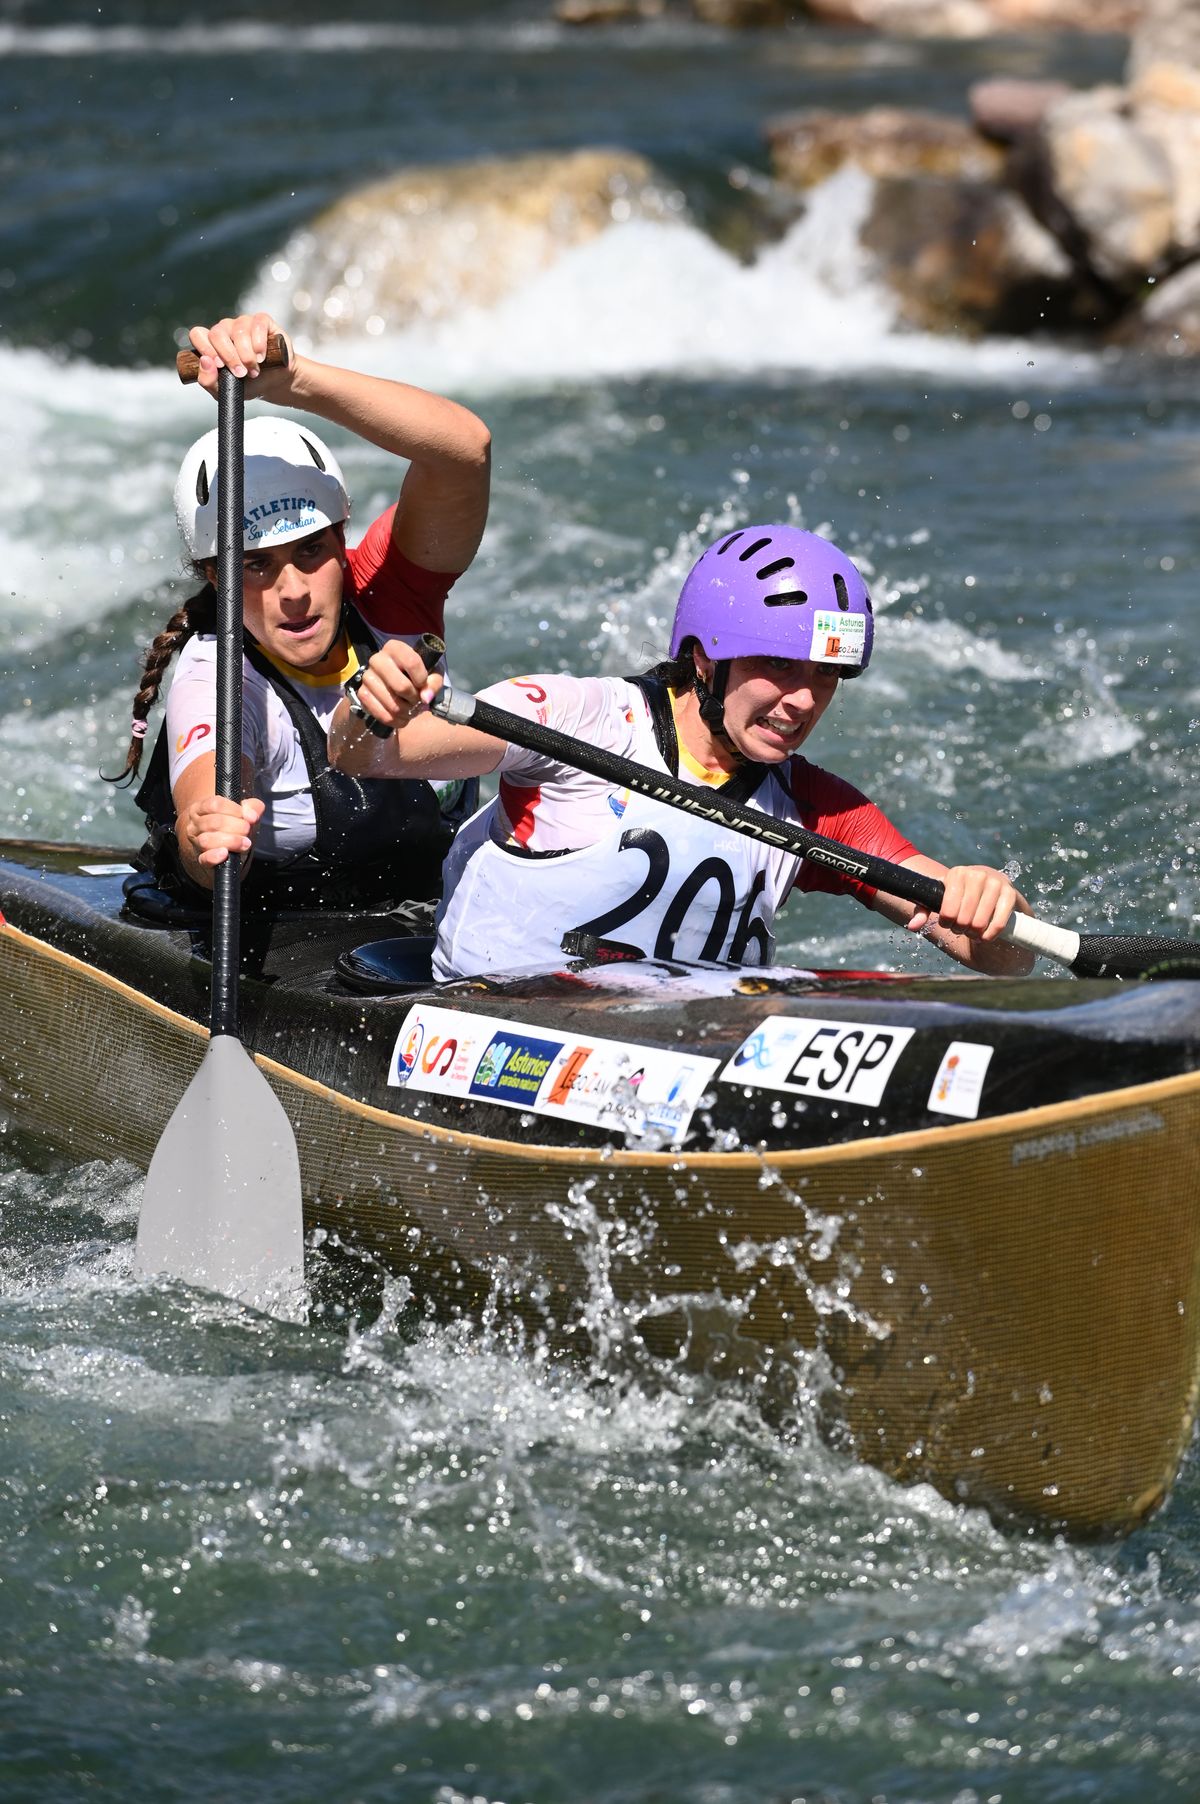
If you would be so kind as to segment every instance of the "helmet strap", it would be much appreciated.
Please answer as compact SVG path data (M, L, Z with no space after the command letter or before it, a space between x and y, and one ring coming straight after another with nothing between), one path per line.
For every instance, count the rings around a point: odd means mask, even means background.
M732 747L732 743L725 728L724 703L731 668L729 660L719 660L714 663L711 686L705 682L698 669L694 667L693 688L698 701L701 720L713 735Z

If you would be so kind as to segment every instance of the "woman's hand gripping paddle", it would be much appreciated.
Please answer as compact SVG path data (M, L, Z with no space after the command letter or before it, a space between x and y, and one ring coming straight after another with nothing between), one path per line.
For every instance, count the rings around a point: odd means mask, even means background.
M239 1039L238 1002L240 902L238 860L228 856L214 871L210 1037L203 1061L161 1136L147 1175L137 1232L135 1270L139 1276L164 1275L229 1296L284 1319L304 1319L302 1196L296 1138L282 1106ZM241 800L243 420L243 382L223 367L219 373L218 568L216 753L218 793Z
M776 819L723 798L720 790L695 787L465 694L455 695L448 686L433 699L432 711L455 724L469 726L678 809L808 859L935 912L941 905L944 884L932 877L851 848L797 825ZM1081 934L1024 914L1014 913L1000 937L1067 968L1080 977L1136 978L1145 976L1194 978L1200 976L1200 945L1164 935Z

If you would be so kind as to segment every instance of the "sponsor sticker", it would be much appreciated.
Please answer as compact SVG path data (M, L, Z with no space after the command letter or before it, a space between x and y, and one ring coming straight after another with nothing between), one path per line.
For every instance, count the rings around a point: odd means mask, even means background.
M913 1028L775 1015L767 1018L741 1045L720 1074L722 1081L865 1106L878 1106L898 1059L914 1033Z
M536 1102L544 1080L555 1058L562 1050L562 1042L528 1038L506 1027L492 1037L476 1069L469 1087L470 1093L493 1101L514 1102L524 1108Z
M676 1141L685 1135L694 1111L720 1062L591 1036L538 1037L522 1024L445 1008L417 1005L408 1012L397 1036L389 1066L389 1086L471 1098L552 1117L557 1116L637 1137L651 1131Z
M407 1032L403 1031L394 1045L387 1082L391 1086L402 1086L408 1082L415 1068L424 1040L424 1026L417 1021Z
M864 616L835 610L816 609L813 616L811 651L812 658L822 661L857 665L861 663L865 644L866 621Z
M944 1054L930 1092L927 1106L929 1111L972 1120L978 1115L983 1082L994 1051L993 1047L978 1043L952 1041Z

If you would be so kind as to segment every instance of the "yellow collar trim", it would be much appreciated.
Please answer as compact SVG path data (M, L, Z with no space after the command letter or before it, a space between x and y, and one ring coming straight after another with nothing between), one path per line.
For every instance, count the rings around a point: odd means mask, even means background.
M264 658L291 683L310 688L327 688L344 684L359 668L358 658L344 631L340 634L342 665L338 671L324 674L316 674L310 670L297 668L283 659L272 654L261 646L257 647Z

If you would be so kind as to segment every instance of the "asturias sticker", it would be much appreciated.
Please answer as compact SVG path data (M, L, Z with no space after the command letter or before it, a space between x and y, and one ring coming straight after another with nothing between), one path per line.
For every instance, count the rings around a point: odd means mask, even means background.
M819 609L814 612L811 645L811 656L819 661L861 665L865 645L866 621L863 615L830 610Z
M528 1038L505 1028L492 1038L480 1061L470 1085L470 1093L491 1101L514 1102L523 1108L535 1103L545 1077L555 1057L562 1049L562 1042Z
M722 1081L865 1106L878 1106L899 1056L913 1035L913 1028L789 1016L770 1016L746 1039L720 1074Z

